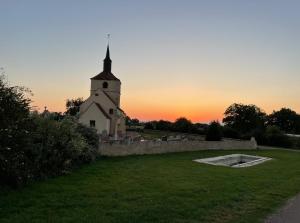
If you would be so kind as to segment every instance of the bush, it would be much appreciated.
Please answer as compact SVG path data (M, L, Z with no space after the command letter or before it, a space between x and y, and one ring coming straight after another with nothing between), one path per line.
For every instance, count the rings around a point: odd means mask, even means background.
M26 92L24 88L16 87L10 87L0 77L0 183L16 187L25 183L30 180L39 179L51 176L61 175L84 163L90 162L95 159L99 140L95 130L79 125L74 118L68 116L64 117L60 114L44 114L30 113L30 100L26 96Z
M61 121L56 121L49 118L38 116L33 117L34 127L35 127L32 132L32 139L31 146L34 150L36 155L34 158L35 165L36 177L53 176L62 174L83 163L91 161L94 157L93 148L78 130L78 124L72 119L67 117Z
M31 116L30 128L31 130L27 136L28 141L18 148L13 148L5 153L2 153L6 161L6 165L2 166L4 171L1 175L2 182L13 186L17 186L32 180L45 178L51 176L57 176L68 172L74 168L91 161L95 159L98 146L98 137L94 130L88 128L78 124L75 120L69 117L64 118L62 121L56 121L50 117L45 117L35 114Z
M27 146L30 127L31 122L29 117L30 109L30 100L27 96L28 90L22 87L14 86L8 86L3 76L0 76L0 183L15 184L22 182L25 170L28 168L28 165L25 147Z
M222 132L221 127L219 123L215 121L211 122L207 129L206 138L204 138L208 141L218 141L222 140Z
M293 144L289 137L284 134L279 128L280 127L274 126L268 126L266 129L265 138L266 136L267 144L271 146L285 147L289 148L292 147Z
M224 137L229 138L239 139L241 137L238 131L230 127L226 126L222 128L223 135Z

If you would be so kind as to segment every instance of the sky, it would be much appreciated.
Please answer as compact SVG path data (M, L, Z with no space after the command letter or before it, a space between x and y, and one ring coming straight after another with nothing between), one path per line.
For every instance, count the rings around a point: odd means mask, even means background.
M110 48L112 63L112 71L122 82L121 106L130 117L146 121L162 119L172 121L183 116L195 122L208 122L214 120L222 120L225 109L233 103L255 104L268 113L283 107L288 107L300 113L300 1L284 0L180 0L119 0L99 1L85 0L0 0L0 67L4 68L9 84L29 87L33 93L33 105L42 112L45 106L51 111L64 111L66 98L89 97L90 78L102 71L107 41L106 34L110 33Z

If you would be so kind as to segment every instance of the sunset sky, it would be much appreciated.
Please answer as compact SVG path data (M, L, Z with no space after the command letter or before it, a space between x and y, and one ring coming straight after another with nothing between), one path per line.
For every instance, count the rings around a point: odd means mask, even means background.
M121 104L128 116L144 120L163 119L172 120L183 115L195 122L208 122L216 119L221 120L226 107L235 102L255 104L269 113L282 107L288 107L300 113L300 1L278 0L221 0L217 1L185 0L180 1L170 0L132 1L52 0L45 1L37 0L0 0L0 67L4 68L9 82L14 85L24 85L33 91L34 104L41 112L46 105L50 111L64 111L66 98L89 97L90 78L102 71L102 61L105 55L107 33L111 34L110 44L112 64L112 71L122 82Z

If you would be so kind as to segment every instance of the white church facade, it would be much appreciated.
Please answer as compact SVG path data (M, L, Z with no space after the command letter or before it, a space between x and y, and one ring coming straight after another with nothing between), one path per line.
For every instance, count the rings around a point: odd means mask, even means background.
M91 78L91 82L90 95L84 102L80 107L79 122L87 126L92 127L96 129L98 134L100 134L104 137L106 136L115 139L119 139L124 137L126 132L125 120L126 116L125 112L120 108L121 85L121 81L111 73L111 62L110 55L109 46L107 46L106 56L104 62L103 71L97 75Z

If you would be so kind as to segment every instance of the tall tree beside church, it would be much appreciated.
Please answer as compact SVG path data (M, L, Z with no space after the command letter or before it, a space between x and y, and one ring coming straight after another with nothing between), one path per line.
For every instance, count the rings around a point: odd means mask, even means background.
M84 102L83 99L84 98L76 98L74 99L67 99L66 104L66 110L65 114L69 115L74 116L78 114L80 109L80 105Z
M251 132L255 130L259 130L264 128L264 126L266 118L266 113L264 112L258 107L254 105L249 105L239 104L235 103L235 104L230 105L226 110L224 114L225 116L223 120L223 123L227 126L232 128L243 134L246 134Z

